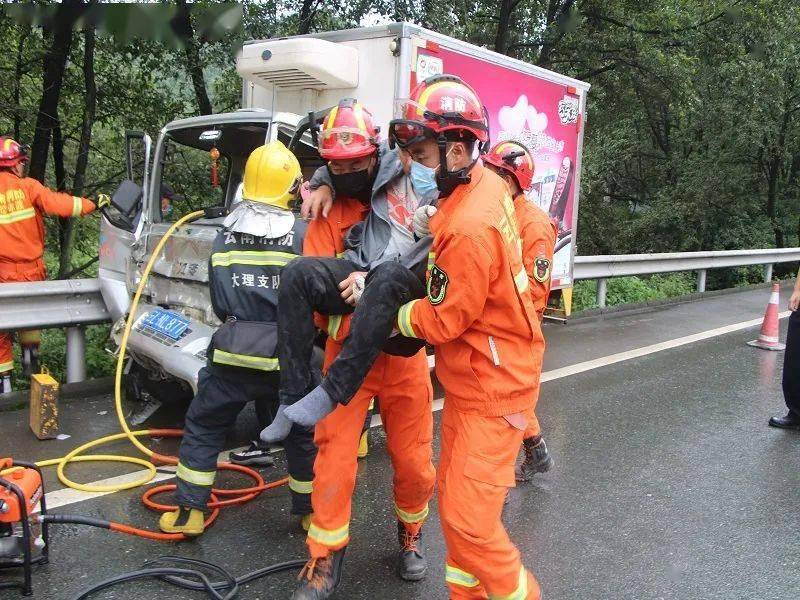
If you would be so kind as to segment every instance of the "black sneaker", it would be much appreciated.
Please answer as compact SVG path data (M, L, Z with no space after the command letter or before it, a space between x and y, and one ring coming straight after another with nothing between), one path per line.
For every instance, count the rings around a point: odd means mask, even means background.
M252 466L265 467L274 465L274 459L270 453L269 446L259 441L252 441L248 447L240 451L229 453L229 459L231 463L244 466Z
M535 473L541 473L549 471L553 467L554 462L547 449L544 439L540 438L537 443L534 439L529 439L523 440L523 446L525 457L521 464L517 465L515 469L515 479L519 482L529 482Z
M325 600L332 597L341 580L342 564L346 547L339 550L331 552L327 557L310 559L303 568L298 576L298 584L290 600Z
M790 410L785 416L776 416L771 418L768 424L773 427L800 431L800 416Z
M400 550L398 556L397 569L399 577L407 581L419 581L425 577L427 570L427 561L425 557L421 542L421 524L414 526L408 525L398 520L398 540L400 544Z

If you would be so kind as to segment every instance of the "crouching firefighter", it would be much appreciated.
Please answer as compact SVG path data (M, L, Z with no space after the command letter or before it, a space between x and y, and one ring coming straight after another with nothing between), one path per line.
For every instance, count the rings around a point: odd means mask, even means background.
M197 392L187 413L184 433L179 452L176 499L179 509L161 516L160 527L164 532L195 536L204 531L204 511L209 500L216 473L217 457L223 446L227 432L247 403L266 399L274 414L278 404L279 364L276 356L277 338L277 302L282 268L301 254L306 225L295 217L289 206L297 198L302 177L298 159L280 142L276 141L258 148L249 156L245 169L242 200L227 217L213 245L209 268L209 287L213 310L223 323L212 337L208 352L208 364L200 371ZM313 428L294 426L285 442L292 502L291 513L301 516L301 522L306 529L311 510L310 497L316 448L313 441Z

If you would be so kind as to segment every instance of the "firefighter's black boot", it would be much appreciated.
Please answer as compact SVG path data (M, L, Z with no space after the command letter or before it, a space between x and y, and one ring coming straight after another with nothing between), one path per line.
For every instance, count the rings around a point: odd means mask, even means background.
M523 440L523 446L525 457L521 464L516 467L515 472L516 481L521 482L529 482L535 473L541 473L549 471L553 467L554 462L547 449L544 439L539 436Z
M400 550L398 554L397 570L399 577L407 581L419 581L425 577L427 570L427 563L421 541L421 535L422 523L408 524L398 521L398 538L400 545Z
M332 597L341 580L342 564L346 547L339 550L331 552L327 557L310 559L303 568L298 576L298 584L291 598L293 600L325 600Z

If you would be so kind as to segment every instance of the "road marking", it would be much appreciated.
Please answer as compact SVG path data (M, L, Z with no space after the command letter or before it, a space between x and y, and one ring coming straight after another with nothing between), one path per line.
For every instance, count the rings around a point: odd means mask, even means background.
M682 337L574 364L542 373L541 383L548 382L667 350L757 326L763 321L759 318L713 329ZM64 488L46 494L48 509L64 506L111 494L116 492L101 492L93 493ZM102 485L124 483L141 477L148 472L143 470L94 482L90 485ZM161 482L174 478L174 467L159 467L159 472L151 483ZM434 412L442 410L444 399L439 397L433 401L432 408ZM379 426L383 423L379 414L373 414L369 427ZM243 448L235 448L220 453L218 461L227 461L229 453ZM786 311L778 314L780 319L788 317L792 311ZM429 356L428 361L431 368L435 365L434 356ZM281 448L275 448L272 452L280 452Z
M592 370L633 359L704 340L750 328L761 324L763 319L759 318L713 329L631 350L583 362L542 373L541 382L546 382ZM785 318L790 315L791 311L779 312L779 318Z

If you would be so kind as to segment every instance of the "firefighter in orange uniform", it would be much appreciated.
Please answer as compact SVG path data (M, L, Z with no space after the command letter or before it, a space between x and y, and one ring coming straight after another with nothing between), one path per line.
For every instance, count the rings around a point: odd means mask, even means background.
M45 237L44 214L67 218L87 215L96 209L95 204L87 199L52 191L34 179L24 177L24 163L28 161L27 150L14 140L7 137L0 137L0 283L43 281L46 277L45 266L42 259ZM8 332L0 332L0 393L11 391L11 373L13 369L12 334ZM38 371L39 331L24 331L18 333L23 352L23 365L26 376ZM100 200L103 204L110 203L109 196L101 195Z
M483 158L485 164L505 180L512 194L518 226L523 245L523 259L539 321L543 318L550 290L552 266L557 227L544 211L527 199L524 192L531 188L534 171L534 160L525 146L515 141L497 143ZM554 464L541 433L539 421L532 412L523 442L524 460L516 467L516 480L522 482L530 481L533 473L549 471Z
M436 183L441 195L436 213L431 216L433 264L427 276L427 296L402 305L396 321L402 335L423 338L436 347L436 374L445 391L438 484L440 518L447 548L446 578L451 598L540 600L539 583L522 565L521 557L502 524L501 513L508 488L515 486L514 462L538 397L544 342L529 286L513 202L504 181L477 160L473 143L488 141L488 128L482 106L474 91L457 77L442 75L427 79L416 87L403 110L403 118L392 121L389 136L413 159L412 171Z
M381 353L353 398L316 424L315 435L318 453L315 463L312 496L313 513L307 541L312 559L303 571L293 599L328 598L339 581L344 550L349 541L352 496L356 480L358 451L362 428L372 398L377 396L386 437L387 448L394 470L394 498L398 532L397 572L402 579L415 581L425 577L427 568L420 537L435 483L435 473L432 462L432 388L425 348L408 357ZM336 194L336 199L327 217L320 216L309 224L304 243L304 255L319 257L343 256L354 240L350 230L366 218L375 202L386 202L404 183L405 176L396 152L379 145L378 132L367 109L353 99L344 99L325 118L319 137L319 153L327 162L327 178ZM349 330L350 315L316 315L315 324L328 332L324 371L338 355ZM350 286L343 283L338 287L346 292Z

